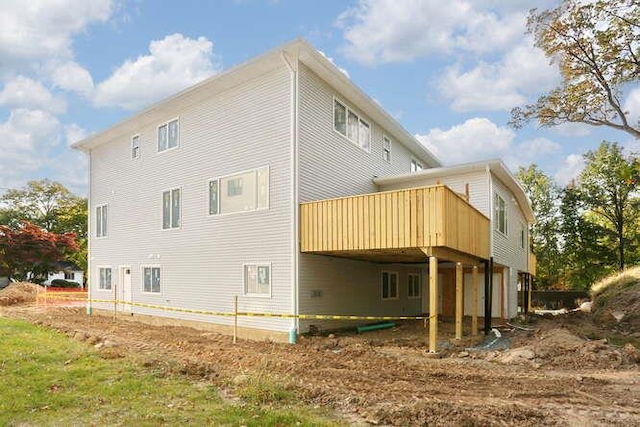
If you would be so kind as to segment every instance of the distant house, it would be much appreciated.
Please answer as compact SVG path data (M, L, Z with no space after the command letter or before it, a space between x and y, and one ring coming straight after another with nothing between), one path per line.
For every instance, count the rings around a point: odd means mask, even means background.
M500 160L444 168L420 142L319 52L303 40L292 41L198 84L74 145L90 158L90 298L232 313L236 295L240 311L287 314L291 317L241 317L240 331L277 339L315 327L331 328L348 324L331 320L301 319L296 315L315 314L389 316L474 314L472 303L477 297L479 313L508 318L517 315L517 280L526 280L533 271L527 231L534 216L522 189ZM152 315L230 326L233 319L121 304L134 315ZM471 279L482 288L473 295ZM485 290L492 293L485 306Z
M74 263L65 261L55 263L55 271L49 273L47 279L43 284L50 287L52 281L56 279L62 279L64 280L78 283L79 286L83 286L84 274L83 270Z

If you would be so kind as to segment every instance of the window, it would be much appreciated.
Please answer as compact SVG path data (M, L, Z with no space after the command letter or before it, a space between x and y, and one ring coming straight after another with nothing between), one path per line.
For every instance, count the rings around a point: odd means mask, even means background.
M503 198L496 193L494 196L494 217L495 229L502 233L506 235L507 233L507 213L506 204Z
M101 205L96 207L96 237L107 237L107 205Z
M161 268L158 266L142 266L143 288L143 292L148 293L160 293L161 289Z
M67 280L74 280L74 278L75 274L72 272L66 272L65 270L64 275L64 279Z
M99 284L98 289L101 290L112 290L112 269L109 267L98 267Z
M162 196L163 212L162 219L163 229L171 229L180 227L180 189L172 189L163 192Z
M527 229L524 223L520 223L520 246L523 250L524 249L526 248L527 234Z
M421 295L421 288L420 275L416 274L408 274L408 298L419 298Z
M410 172L415 172L423 170L423 168L422 164L418 161L414 159L411 160L410 168Z
M334 100L334 130L346 137L359 147L366 151L370 151L371 127L369 123L364 120L353 111L348 108L341 102L337 100Z
M244 264L244 290L245 294L250 295L270 296L271 290L270 270L271 268L270 264Z
M269 205L269 169L267 166L257 169L225 177L214 179L209 181L209 214L211 215L268 209Z
M383 137L383 160L390 163L391 161L391 141L388 137L384 136Z
M158 152L162 152L170 149L178 147L178 119L175 119L169 122L165 123L158 126Z
M137 135L132 137L131 142L131 153L132 159L135 159L140 157L140 139L139 135Z
M393 272L383 271L381 280L382 284L382 300L393 299L398 299L398 272Z

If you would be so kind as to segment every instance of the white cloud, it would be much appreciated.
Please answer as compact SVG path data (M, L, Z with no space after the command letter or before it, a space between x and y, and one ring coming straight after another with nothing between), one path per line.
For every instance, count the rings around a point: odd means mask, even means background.
M508 152L503 155L503 159L506 164L511 170L515 170L520 166L527 166L531 164L536 163L540 160L549 158L556 155L561 149L561 145L546 138L533 138L535 139L528 140L511 147Z
M51 76L51 80L56 87L79 94L86 98L90 97L94 88L94 83L90 73L84 68L75 62L73 61L68 61L61 64L58 64L52 67Z
M498 126L486 118L472 118L459 125L454 126L447 130L442 130L438 128L432 129L425 135L416 135L416 138L446 164L453 164L469 162L496 157L500 157L507 153L515 136L514 130Z
M19 67L32 62L46 61L52 58L71 58L73 54L71 46L72 42L72 36L81 32L89 25L95 22L106 22L110 17L114 8L114 0L94 0L90 1L78 0L28 0L3 0L0 4L0 59L0 74L11 74Z
M506 53L502 59L494 63L481 62L471 70L463 70L461 65L455 65L446 69L438 82L438 90L443 98L450 102L453 110L458 111L491 110L509 110L515 106L525 103L531 95L550 89L557 84L559 77L556 69L550 66L548 60L540 50L532 46L532 42L526 38L525 41Z
M64 127L64 132L67 145L69 146L85 138L89 134L86 130L75 124L71 124Z
M193 40L180 34L167 35L163 40L155 40L150 43L149 49L150 55L140 56L134 60L127 60L106 80L97 85L93 103L98 107L111 106L119 106L126 109L138 109L162 98L175 93L216 73L219 69L216 58L213 54L213 43L203 36Z
M452 54L457 52L492 53L504 50L518 41L523 34L527 8L523 4L517 11L510 7L505 7L499 2L472 2L464 0L449 0L445 6L440 0L359 0L357 5L348 9L338 17L337 25L344 30L343 36L347 43L344 49L346 55L362 63L371 64L382 62L408 61L418 57L434 54Z
M623 110L629 113L629 118L631 123L637 123L640 119L640 88L633 88L628 94L626 98L624 103Z
M554 176L556 182L562 186L568 185L571 181L573 179L577 178L585 166L585 162L583 156L579 154L569 154L565 159L563 163L559 169Z
M56 113L63 113L66 109L65 100L55 97L40 83L24 76L17 76L6 84L0 94L0 106L12 108L14 107L34 109L40 109Z
M563 136L574 137L583 137L591 134L591 127L587 124L577 123L568 122L552 127L551 130Z

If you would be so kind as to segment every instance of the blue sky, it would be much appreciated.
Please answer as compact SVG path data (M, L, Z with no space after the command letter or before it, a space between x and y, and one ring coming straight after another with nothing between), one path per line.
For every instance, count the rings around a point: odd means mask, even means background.
M558 73L525 33L527 10L554 6L555 0L391 0L311 1L263 0L173 1L117 0L2 0L0 14L0 189L22 187L28 180L46 178L60 181L77 194L86 194L86 158L67 146L87 135L99 131L157 101L214 74L297 37L303 37L348 73L352 81L377 101L447 165L500 156L512 170L535 162L562 185L577 174L582 166L581 155L604 139L637 149L638 143L622 132L573 124L553 129L540 129L535 123L519 131L507 127L510 108L532 101L559 82ZM633 112L640 112L640 89L630 88L625 106Z

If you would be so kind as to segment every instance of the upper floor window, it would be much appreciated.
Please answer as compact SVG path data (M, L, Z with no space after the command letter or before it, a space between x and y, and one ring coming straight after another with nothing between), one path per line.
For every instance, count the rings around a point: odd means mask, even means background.
M136 135L132 137L131 142L131 155L132 159L139 158L140 156L140 136Z
M107 204L101 205L96 207L96 237L107 237Z
M162 219L163 229L179 228L180 226L181 200L180 202L180 189L176 188L162 192L162 203L163 207L162 214Z
M269 205L269 167L260 168L237 174L219 178L213 179L209 181L209 214L213 215L256 210L264 209L268 209Z
M420 275L416 274L408 274L408 298L419 298L421 295L421 288Z
M162 152L172 148L176 148L179 144L178 131L179 133L179 124L178 119L174 119L174 120L164 123L158 126L158 152Z
M384 136L383 137L383 160L387 162L391 162L391 141L388 137Z
M160 266L142 266L143 292L148 293L161 293L161 270Z
M494 196L494 228L502 233L506 235L507 233L507 211L506 204L504 200L501 196L496 193Z
M524 249L526 248L527 234L527 228L524 223L520 223L520 246L523 250Z
M348 108L345 104L337 100L334 100L334 130L346 137L365 151L370 151L371 128L370 124L363 119L353 111Z
M423 165L418 161L414 159L411 160L410 168L410 172L415 172L423 170Z
M396 272L383 271L381 274L381 283L382 287L381 292L383 300L390 299L398 299L398 273Z

